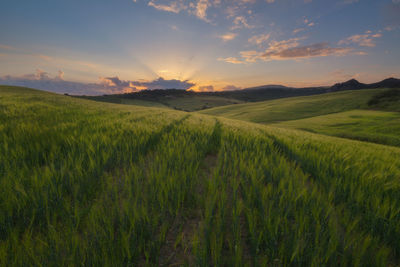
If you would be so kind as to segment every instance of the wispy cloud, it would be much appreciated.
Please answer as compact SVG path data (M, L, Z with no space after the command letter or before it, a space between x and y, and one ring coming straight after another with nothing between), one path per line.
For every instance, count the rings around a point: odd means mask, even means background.
M148 6L150 6L156 8L156 9L168 12L178 13L183 10L187 9L187 7L183 1L172 1L166 4L160 4L155 1L156 0L152 0L148 2Z
M248 42L253 44L260 45L265 42L270 38L270 34L259 34L261 35L256 35L249 38L248 41Z
M198 18L207 22L211 22L207 17L207 11L210 6L215 5L219 5L220 1L216 0L212 1L208 0L197 0L196 2L192 2L183 0L169 0L165 1L157 0L149 0L148 5L158 10L175 13L179 13L182 11L186 11L190 14L194 15Z
M338 56L342 56L351 53L354 49L347 47L332 47L326 42L316 43L308 45L300 45L300 41L305 38L291 38L291 39L279 41L270 41L268 48L263 51L252 50L242 51L240 53L240 58L233 57L223 58L222 60L228 63L238 64L249 63L253 63L258 61L287 60L311 58L315 57Z
M237 36L237 34L235 33L227 33L219 36L218 37L224 41L230 41L236 38Z
M195 89L195 91L200 92L213 92L214 90L214 86L212 85L207 85L205 86L200 86Z
M245 64L245 62L244 61L239 59L235 57L229 57L225 58L218 58L218 61L222 61L233 64Z
M304 25L300 26L292 31L293 34L296 34L300 32L304 31L308 28L315 26L315 22L314 22L309 19L305 17L304 17L301 23L302 24Z
M195 10L194 13L197 17L205 21L210 22L208 18L207 17L207 10L211 4L209 1L210 0L198 0L197 4L193 7L195 7L194 10Z
M305 28L298 28L293 30L293 34L296 34L305 30Z
M247 17L241 16L237 16L233 21L234 26L230 29L236 29L245 28L249 29L254 28L254 26L249 24L246 18Z
M274 50L268 50L260 56L265 60L280 60L291 59L308 58L315 57L336 56L340 56L348 54L352 50L351 48L337 47L330 47L328 43L324 42L325 43L317 43L303 46L286 48L282 49Z
M343 40L339 41L338 45L349 44L356 44L360 46L367 47L375 47L376 45L375 40L378 38L382 37L382 34L380 33L376 33L374 34L370 31L368 31L363 34L357 34L349 37Z
M118 77L100 77L98 83L83 83L64 80L64 72L60 70L56 75L51 75L43 70L37 69L36 73L16 76L7 75L0 77L0 84L9 85L21 86L45 90L60 93L79 94L96 95L101 94L124 93L137 91L145 89L151 90L156 89L179 89L186 90L191 88L196 84L186 80L177 80L175 79L167 80L161 77L157 79L149 81L137 80L122 80Z

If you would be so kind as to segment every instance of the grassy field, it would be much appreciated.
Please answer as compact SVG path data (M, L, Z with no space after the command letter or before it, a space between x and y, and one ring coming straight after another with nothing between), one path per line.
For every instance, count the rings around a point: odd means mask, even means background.
M137 99L122 98L117 95L112 95L108 96L78 96L81 98L103 102L114 103L119 104L134 105L150 107L161 107L191 112L215 107L236 104L242 103L244 101L218 96L196 95L187 95L164 97L155 97L154 101L149 101Z
M369 100L384 89L368 89L370 90L344 91L326 94L312 96L296 97L267 101L218 107L201 111L201 113L206 114L219 116L253 122L266 124L283 121L294 120L328 114L346 111L355 109L366 108Z
M236 104L242 103L242 101L238 100L221 97L215 96L194 96L191 97L172 98L166 101L165 100L165 104L172 108L185 111L194 111L211 108L221 106Z
M379 110L391 111L395 111L400 112L400 88L393 88L379 93L369 100L368 105L369 108Z
M382 144L397 146L400 146L400 112L389 112L370 110L353 110L351 111L343 112L303 119L283 122L272 125L279 127L284 127L298 129L323 134L371 142Z
M400 262L400 149L396 148L233 120L160 108L120 105L96 102L16 87L0 87L0 266L99 266L181 266L397 266Z
M105 97L103 96L79 96L79 98L80 98L102 102L118 104L131 105L141 106L148 107L156 107L167 108L169 107L159 102L153 101L148 101L136 99L127 99L110 96Z

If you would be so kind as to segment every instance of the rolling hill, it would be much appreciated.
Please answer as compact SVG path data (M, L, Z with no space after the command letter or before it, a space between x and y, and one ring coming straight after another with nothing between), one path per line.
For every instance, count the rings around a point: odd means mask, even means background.
M350 111L342 112L308 118L297 120L286 121L272 125L279 127L284 127L302 130L322 134L376 143L396 146L400 146L400 112L389 112L373 110L352 110Z
M343 266L356 265L395 266L400 260L400 180L400 148L391 147L211 116L161 108L101 103L23 88L0 86L0 265L75 265L166 266L170 265L227 266L281 265L300 266ZM302 98L293 99L292 105L302 106L304 112L314 115L317 111L309 109ZM356 103L346 103L346 107L361 105L365 99L356 92L343 92L347 96L358 96ZM335 92L330 101L333 108L346 98ZM282 112L286 117L295 117L288 104ZM324 101L313 96L315 104ZM363 91L372 95L374 91Z
M145 90L133 93L109 95L97 96L78 96L76 97L92 100L103 102L149 106L170 108L173 109L185 111L194 111L220 106L242 103L243 101L227 97L210 94L194 93L196 92L174 89L169 89L165 90Z
M305 118L363 108L368 106L368 102L371 98L379 93L383 89L367 89L369 90L343 91L311 96L296 97L267 101L226 106L214 108L202 111L199 113L219 116L253 122L265 124Z
M178 110L189 111L195 111L207 109L215 107L242 103L249 102L257 102L276 99L292 97L318 95L333 92L351 90L386 88L400 88L400 79L389 78L380 82L369 84L364 84L353 79L343 83L338 83L330 87L318 87L296 88L288 87L280 85L267 85L231 91L199 92L173 89L161 90L145 90L131 93L96 96L76 96L79 97L104 102L150 106L167 107Z

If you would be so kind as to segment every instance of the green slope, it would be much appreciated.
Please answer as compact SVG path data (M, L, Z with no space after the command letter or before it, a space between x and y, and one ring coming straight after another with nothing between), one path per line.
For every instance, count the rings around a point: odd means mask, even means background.
M225 117L259 123L271 123L275 122L293 120L311 117L350 110L363 108L367 106L367 102L375 95L384 89L372 89L370 90L344 91L313 96L297 97L274 100L261 102L241 104L214 108L202 111L200 113Z
M159 102L153 101L148 101L136 99L127 99L110 96L105 97L103 96L77 96L77 98L80 98L102 102L118 104L133 105L149 107L160 107L167 108L169 107Z
M274 126L298 129L317 133L365 141L389 145L400 146L400 112L389 112L370 110L353 110L351 111L343 112L297 120L282 122L274 125Z
M0 266L79 266L181 266L396 266L400 260L400 148L391 147L238 121L165 109L102 103L20 88L0 87Z
M189 111L196 111L215 107L235 104L242 103L242 101L234 99L217 96L210 96L197 95L193 96L187 96L176 98L165 99L162 103L170 107L178 110Z
M131 105L135 105L151 107L161 107L168 108L185 111L196 111L215 107L235 104L242 103L243 101L225 97L219 96L195 95L166 96L154 96L153 101L148 100L136 99L123 97L116 95L107 95L105 96L78 96L78 98L82 98L92 100L111 103Z

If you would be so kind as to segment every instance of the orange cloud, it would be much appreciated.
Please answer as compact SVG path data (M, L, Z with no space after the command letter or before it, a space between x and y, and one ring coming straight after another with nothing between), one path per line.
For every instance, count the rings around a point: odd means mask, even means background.
M218 37L224 41L230 41L236 38L237 34L235 33L228 33L221 35Z
M291 39L279 41L273 41L269 43L269 47L263 51L252 50L244 51L239 52L242 59L231 57L219 59L228 63L237 64L241 64L246 62L251 63L257 62L259 60L265 61L278 60L284 60L308 58L316 57L337 56L342 56L348 54L354 50L348 47L331 47L328 43L324 42L308 45L300 46L300 40L305 38L291 38Z
M370 31L368 31L364 34L359 34L351 36L339 42L339 45L345 44L349 44L353 43L364 47L374 47L376 46L375 41L375 39L382 37L382 34L380 33L372 34L372 32Z
M266 41L270 38L270 34L262 34L253 36L247 40L249 41L247 42L252 43L258 45L259 45Z
M237 64L243 64L246 62L242 62L244 61L238 59L235 57L229 57L225 58L218 58L218 61L223 61L228 63Z
M156 9L168 12L178 13L183 10L188 8L187 7L182 1L173 1L168 4L158 4L154 1L156 0L152 0L148 3L148 7L149 6L156 8Z

